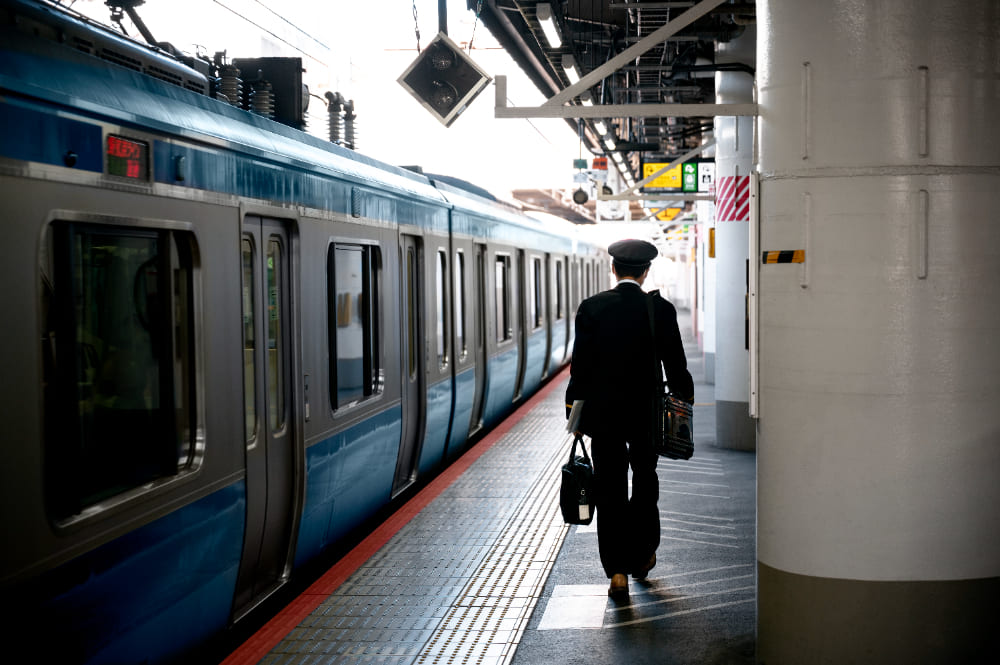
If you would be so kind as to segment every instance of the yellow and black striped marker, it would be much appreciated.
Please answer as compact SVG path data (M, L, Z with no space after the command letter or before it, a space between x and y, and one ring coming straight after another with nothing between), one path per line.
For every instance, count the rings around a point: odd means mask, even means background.
M766 264L787 263L804 263L805 259L805 250L784 250L782 251L764 251L762 254L762 263Z

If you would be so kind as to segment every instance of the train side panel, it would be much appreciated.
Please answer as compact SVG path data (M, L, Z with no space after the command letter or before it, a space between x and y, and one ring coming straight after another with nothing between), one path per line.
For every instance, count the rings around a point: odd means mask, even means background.
M16 620L10 631L27 650L24 662L37 654L38 644L45 644L46 655L56 662L107 663L168 660L182 654L190 645L205 642L225 628L229 621L241 552L245 504L245 484L239 481L83 555L36 580L36 589L44 589L44 596L35 591L17 601L23 624ZM59 639L53 640L52 627L56 625ZM15 655L21 646L11 646Z
M466 227L465 214L461 211L452 211L450 240L451 244L451 343L452 355L451 370L454 383L454 403L450 434L446 450L446 460L451 461L464 451L469 437L481 427L482 384L485 376L485 351L484 340L485 306L483 288L478 282L482 279L477 250L486 251L481 243L476 244L466 233L455 232Z
M28 638L52 624L38 622L40 616L57 617L64 637L51 645L53 657L71 662L107 662L129 652L154 660L225 626L229 619L245 521L245 487L242 474L242 442L229 415L239 412L239 398L227 380L240 372L231 340L239 337L238 291L230 290L227 272L239 270L235 258L206 261L226 247L238 217L232 209L210 202L188 201L168 204L140 188L95 195L98 175L76 172L76 182L61 182L64 170L53 166L44 179L0 176L0 194L6 219L16 223L5 228L4 279L24 287L11 290L7 303L15 325L7 326L0 362L8 373L0 397L12 428L0 474L4 533L17 534L0 555L5 594L22 608L11 628ZM161 383L146 385L146 403L168 377L140 356L124 364L130 354L152 346L136 321L150 314L153 298L137 295L132 277L118 287L90 288L127 265L142 251L166 258L168 246L187 254L173 269L191 284L184 298L174 302L192 332L173 344L184 368L170 372L176 401L185 403L189 418L182 433L192 460L178 473L175 451L172 474L129 487L147 473L150 457L128 452L136 448L169 451L168 442L144 430L110 429L99 423L153 417L163 412L125 401L130 383L151 371L160 373ZM83 305L96 306L98 296L122 317L99 321L76 309L75 324L59 323L70 294L77 288ZM194 371L204 382L187 400L183 396ZM72 257L87 258L75 272L65 270ZM152 293L154 273L146 271L145 286L144 293ZM83 437L113 430L98 440ZM68 403L60 394L80 396ZM88 143L75 143L82 154ZM50 167L33 166L35 174Z
M425 373L426 377L425 418L416 473L413 477L429 474L444 462L452 424L455 391L453 371L455 361L453 327L454 305L451 299L453 260L451 251L449 214L424 217L422 225L424 306L421 313L425 332Z
M401 426L401 413L398 404L363 420L352 427L313 444L306 450L306 493L296 549L295 566L300 566L349 533L389 501L399 445Z
M331 198L338 189L345 199L339 207L348 214L311 215L302 219L302 376L304 399L302 410L305 430L304 473L304 495L293 564L299 567L362 523L389 500L402 433L402 414L399 389L398 272L396 257L396 200L389 196L375 196L373 188L341 182L329 184Z

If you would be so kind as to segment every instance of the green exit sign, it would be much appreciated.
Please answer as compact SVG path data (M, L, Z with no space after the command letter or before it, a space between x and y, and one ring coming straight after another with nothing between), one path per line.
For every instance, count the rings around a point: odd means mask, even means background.
M698 192L698 164L689 162L682 165L682 192Z

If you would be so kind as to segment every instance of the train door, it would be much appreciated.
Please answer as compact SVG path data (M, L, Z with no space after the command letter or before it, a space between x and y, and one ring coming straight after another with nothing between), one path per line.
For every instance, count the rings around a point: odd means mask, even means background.
M526 309L526 302L530 294L525 293L526 279L526 266L524 250L517 250L517 285L513 292L517 294L517 314L518 334L517 338L518 348L518 367L513 400L517 401L521 398L523 390L528 351L527 337L528 333L528 325Z
M402 235L400 247L402 346L401 355L402 369L402 434L393 487L393 496L407 487L415 480L416 470L422 440L424 417L425 374L423 308L423 261L421 240L418 236Z
M283 582L289 557L293 517L295 427L292 418L292 315L290 304L291 255L288 230L281 221L255 216L246 216L241 239L244 401L244 424L246 455L246 483L247 501L244 546L234 603L234 616L245 614Z
M475 393L470 428L470 435L482 428L484 414L486 381L488 366L487 336L488 336L486 311L488 306L486 276L486 263L487 249L485 244L475 243L474 248L474 294L472 299L474 322L473 328L474 334L473 347L475 355L476 370L475 375Z
M564 257L558 257L555 265L556 273L555 280L555 318L557 322L559 331L557 337L563 348L563 359L572 352L570 346L573 337L573 327L575 319L575 309L572 308L569 293L569 259Z
M571 306L574 311L578 308L582 300L580 284L580 260L574 259L571 263Z
M533 278L532 282L533 298L539 311L535 315L545 328L546 343L542 373L543 380L549 375L553 345L553 323L551 303L551 255L546 253L543 264L542 259L536 258L532 259L533 271Z

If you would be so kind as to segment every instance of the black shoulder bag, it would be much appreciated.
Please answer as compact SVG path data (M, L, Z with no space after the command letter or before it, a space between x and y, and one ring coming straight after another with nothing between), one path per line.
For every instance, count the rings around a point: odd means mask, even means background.
M593 467L581 434L576 434L571 450L568 462L562 466L562 478L560 490L560 505L564 521L568 524L590 524L594 515L594 494ZM582 457L576 454L577 443L579 443L582 451Z
M693 456L692 409L690 404L669 394L666 382L663 381L661 363L658 354L655 331L654 298L660 297L657 290L647 294L647 309L653 346L654 366L654 393L652 397L652 417L651 432L657 454L672 459L688 460Z

